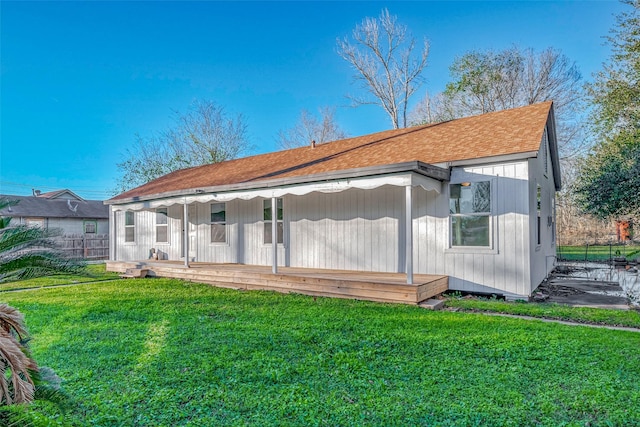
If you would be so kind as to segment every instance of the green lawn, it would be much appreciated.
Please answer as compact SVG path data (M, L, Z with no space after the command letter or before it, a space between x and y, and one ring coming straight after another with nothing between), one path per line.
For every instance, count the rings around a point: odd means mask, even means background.
M76 275L68 274L62 274L50 276L5 283L0 283L0 292L8 290L36 288L51 286L55 286L67 284L81 283L105 280L119 278L118 273L110 272L106 272L105 268L105 264L91 264L86 266L85 273Z
M586 261L607 261L611 259L611 257L622 256L626 257L628 260L632 260L640 258L640 246L636 245L604 246L588 246L559 246L557 252L558 258L562 260L573 261ZM619 255L615 254L617 250L621 253Z
M39 364L51 367L64 379L64 388L76 404L63 416L54 407L38 402L29 411L45 425L110 426L323 426L416 426L606 426L640 425L640 333L569 326L468 313L434 312L415 307L262 292L242 292L166 279L137 279L2 294L2 299L24 311L33 337L30 345Z

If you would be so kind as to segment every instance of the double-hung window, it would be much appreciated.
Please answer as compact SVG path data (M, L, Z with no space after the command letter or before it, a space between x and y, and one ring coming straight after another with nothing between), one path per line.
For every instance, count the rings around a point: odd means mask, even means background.
M135 242L135 213L132 211L125 211L125 242Z
M263 209L264 231L263 235L265 244L272 244L272 223L273 219L272 210L272 202L270 198L263 201ZM279 198L277 200L277 211L275 219L277 222L277 243L283 243L283 199Z
M168 213L167 208L156 208L156 243L168 243Z
M451 247L491 247L492 242L491 235L492 231L491 216L491 181L481 181L479 182L466 182L458 184L450 184L450 217Z
M212 203L210 206L211 211L210 213L211 239L211 243L227 243L226 230L226 203Z

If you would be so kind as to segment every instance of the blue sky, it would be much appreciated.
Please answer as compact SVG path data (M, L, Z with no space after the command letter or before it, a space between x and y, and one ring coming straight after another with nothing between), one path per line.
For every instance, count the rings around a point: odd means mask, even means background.
M455 57L473 49L502 49L514 45L539 50L550 46L559 49L578 64L584 79L589 80L611 53L603 41L624 6L616 1L329 2L0 2L0 62L0 194L30 194L33 187L45 191L67 188L88 199L110 198L119 173L116 166L138 135L150 136L172 125L172 110L186 111L193 99L214 100L232 114L243 113L256 154L275 150L276 132L294 125L302 109L314 112L321 106L335 106L337 122L353 137L390 128L389 120L378 106L351 107L344 95L362 93L353 82L350 66L336 55L336 38L346 36L365 16L377 16L385 6L418 38L426 37L430 43L429 64L425 71L426 82L414 102L426 91L440 93L449 79L448 68Z

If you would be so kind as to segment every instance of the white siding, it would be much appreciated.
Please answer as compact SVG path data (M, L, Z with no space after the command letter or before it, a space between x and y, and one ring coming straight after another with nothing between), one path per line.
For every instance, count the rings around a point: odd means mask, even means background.
M264 244L263 199L261 198L256 198L247 201L241 200L237 200L237 216L232 219L232 221L237 220L238 233L237 262L244 264L261 265L271 265L272 261L272 244ZM278 265L282 266L286 265L285 252L285 248L287 244L287 227L285 225L284 244L278 244ZM283 203L285 224L287 220L288 199L285 198Z
M453 250L449 248L449 187L445 183L442 194L416 189L414 199L414 264L416 273L449 275L449 288L463 291L501 293L512 295L530 295L529 263L528 258L529 249L528 214L529 199L528 172L528 165L526 161L503 164L458 168L452 168L451 182L492 180L492 201L493 251Z
M532 207L529 216L532 226L530 230L530 248L531 258L530 271L532 287L532 291L536 288L554 267L556 252L556 242L553 234L555 229L549 225L548 218L552 216L552 200L555 200L555 184L550 157L544 154L545 146L548 153L549 151L547 133L545 131L540 151L538 157L529 160L530 207ZM541 202L541 244L537 245L537 231L536 227L537 217L537 202L536 198L537 185L541 186L542 193ZM545 159L547 163L545 168Z
M342 269L364 271L398 272L404 270L404 258L400 256L399 237L403 235L402 229L403 225L404 188L386 186L375 190L366 191L354 189L332 194L314 193L298 197L293 196L285 198L285 220L289 238L287 252L290 266L313 268Z
M226 243L211 243L211 228L210 224L211 204L207 203L195 203L197 216L188 218L191 224L195 224L196 230L196 238L197 246L194 251L192 247L191 253L195 252L197 261L221 263L234 263L238 262L236 254L237 248L237 239L238 225L235 219L237 217L238 201L226 202Z
M181 204L168 207L168 242L156 242L155 215L155 210L134 211L135 233L135 242L124 242L125 238L125 211L117 211L115 214L115 229L117 246L116 251L117 260L128 261L149 259L150 255L150 250L153 248L159 251L163 254L162 259L176 260L182 258L182 217L183 213Z

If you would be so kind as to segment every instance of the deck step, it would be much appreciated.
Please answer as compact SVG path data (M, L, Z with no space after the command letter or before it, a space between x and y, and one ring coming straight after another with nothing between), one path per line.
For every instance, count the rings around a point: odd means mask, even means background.
M107 262L107 268L110 272L114 270L124 273L121 277L143 277L135 271L148 270L143 273L147 276L173 278L208 284L221 287L246 290L269 290L285 293L298 293L317 296L410 304L417 304L448 290L448 277L436 275L418 275L414 276L415 284L407 284L403 274L297 268L287 267L280 268L278 273L273 274L268 266L257 266L234 264L212 264L198 263L186 268L175 262L165 261L139 262Z
M147 276L148 270L149 269L131 268L127 268L125 272L125 273L120 275L121 278L143 278Z
M423 301L418 304L420 307L425 308L431 310L439 310L443 308L444 306L444 300L434 299L428 299L424 301Z

